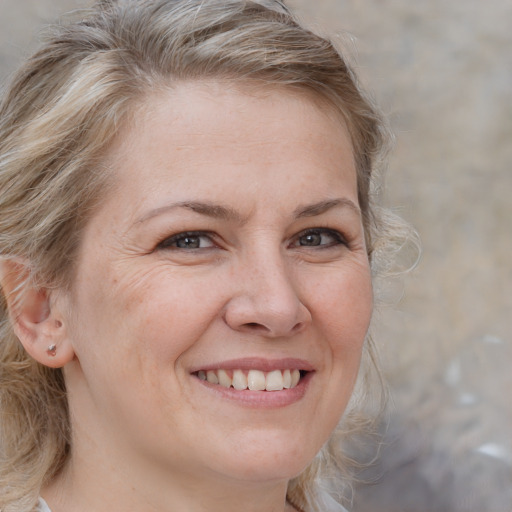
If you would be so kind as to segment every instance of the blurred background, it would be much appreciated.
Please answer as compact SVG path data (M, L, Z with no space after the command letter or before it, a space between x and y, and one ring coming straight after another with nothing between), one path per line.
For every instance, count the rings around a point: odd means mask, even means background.
M398 283L390 283L387 302L376 314L375 332L393 397L379 461L360 476L365 482L356 486L352 508L353 512L512 512L512 272L512 1L500 0L288 0L304 20L315 29L331 35L347 49L364 84L372 92L389 119L396 137L385 185L384 202L417 228L424 250L417 268ZM63 12L89 4L87 0L0 0L0 82L4 83L21 59L36 45L40 27Z

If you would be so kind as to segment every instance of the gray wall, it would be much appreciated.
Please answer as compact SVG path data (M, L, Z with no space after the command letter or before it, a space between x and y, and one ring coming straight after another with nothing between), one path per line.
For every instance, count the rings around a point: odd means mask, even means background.
M355 508L360 511L467 511L510 512L512 505L512 407L509 395L512 388L512 228L512 2L508 0L316 0L289 0L308 22L328 30L354 50L349 35L355 39L356 65L364 82L371 88L390 119L397 139L388 174L385 200L417 228L423 243L423 256L416 270L402 282L390 284L391 302L405 292L400 304L384 308L376 316L377 336L395 401L381 461L366 477L386 471L379 484L359 490ZM4 79L28 49L43 21L52 18L58 13L88 3L82 0L0 0L0 79Z

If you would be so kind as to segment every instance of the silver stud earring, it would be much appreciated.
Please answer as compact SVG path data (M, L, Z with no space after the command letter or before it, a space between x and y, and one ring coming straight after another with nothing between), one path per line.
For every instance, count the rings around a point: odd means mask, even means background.
M53 345L48 346L47 351L48 356L53 357L57 356L56 355L57 347L55 344L51 344Z

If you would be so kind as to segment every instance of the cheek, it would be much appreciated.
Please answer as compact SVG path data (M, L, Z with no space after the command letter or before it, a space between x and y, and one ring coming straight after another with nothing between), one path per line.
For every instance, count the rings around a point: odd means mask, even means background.
M201 336L218 316L223 304L223 298L218 286L213 286L209 279L193 278L185 274L179 277L168 271L163 273L154 274L149 278L129 287L130 292L119 293L124 302L124 308L120 314L127 319L130 338L138 337L137 342L145 353L155 359L156 363L169 364L169 359L176 359L199 340Z
M325 293L317 295L320 297L316 307L316 313L319 320L319 324L326 334L334 358L343 358L347 363L349 355L357 359L358 363L363 344L367 334L373 310L373 292L370 271L366 265L360 264L337 272L333 272L329 279L324 284Z

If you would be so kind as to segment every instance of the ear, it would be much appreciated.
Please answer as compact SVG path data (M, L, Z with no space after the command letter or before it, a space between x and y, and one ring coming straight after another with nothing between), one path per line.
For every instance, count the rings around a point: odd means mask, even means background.
M67 335L64 316L56 304L52 304L50 291L45 288L36 287L32 282L30 269L28 264L18 259L5 259L0 261L0 284L6 300L9 316L14 332L29 355L41 364L55 368L62 367L74 358L74 353L71 341Z

